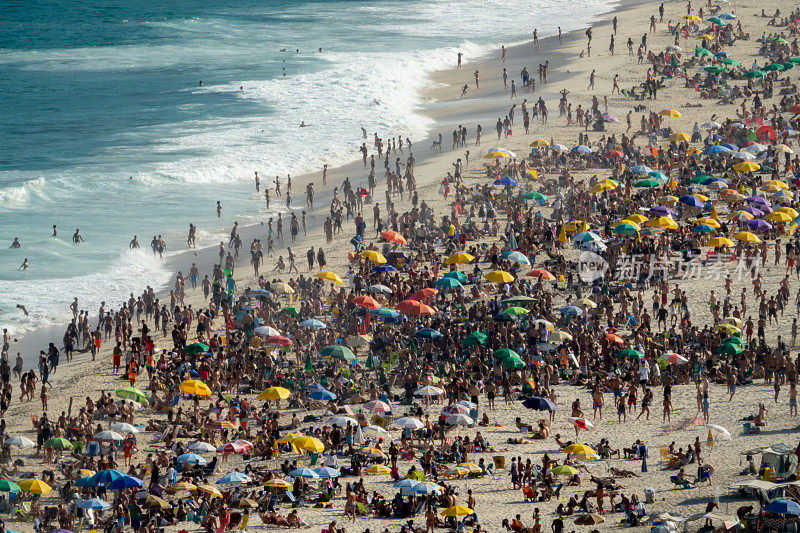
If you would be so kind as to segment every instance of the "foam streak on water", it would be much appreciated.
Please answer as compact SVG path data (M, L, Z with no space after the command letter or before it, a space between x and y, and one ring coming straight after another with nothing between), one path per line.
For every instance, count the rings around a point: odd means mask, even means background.
M234 213L249 221L264 215L263 199L252 190L253 171L259 171L263 181L343 163L358 157L362 125L370 133L422 139L434 125L421 112L420 90L426 86L431 71L452 66L459 49L468 61L498 45L528 39L534 27L543 36L582 27L610 8L613 0L580 0L576 2L517 0L349 0L345 1L225 0L215 1L32 0L13 4L0 19L0 101L6 103L0 121L5 143L0 152L0 326L17 332L65 320L71 299L78 295L84 308L94 311L102 298L114 306L131 292L139 293L146 283L159 290L169 282L169 273L147 252L130 252L126 246L135 232L145 249L153 235L164 234L171 254L182 248L188 223L196 223L210 246L228 231ZM73 247L68 241L78 227L88 244ZM33 267L27 274L16 271L25 256ZM6 249L13 237L21 237L22 250ZM217 221L214 208L219 199L227 216ZM13 309L17 302L28 306L30 318ZM60 239L49 238L53 223L59 226ZM302 120L313 127L298 128Z

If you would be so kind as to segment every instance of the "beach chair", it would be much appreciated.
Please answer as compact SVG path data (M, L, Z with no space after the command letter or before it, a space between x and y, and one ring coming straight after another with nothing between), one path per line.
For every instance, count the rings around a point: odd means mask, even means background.
M490 465L486 467L486 472L490 482L495 483L501 481L501 479L499 475L497 475L494 465Z
M311 454L309 467L312 467L316 465L318 461L319 457L319 453L315 452Z
M682 480L677 476L670 476L670 480L673 484L678 486L684 489L688 489L693 487L692 486L687 480Z
M668 462L670 461L671 455L667 446L662 446L659 451L662 459L663 461Z

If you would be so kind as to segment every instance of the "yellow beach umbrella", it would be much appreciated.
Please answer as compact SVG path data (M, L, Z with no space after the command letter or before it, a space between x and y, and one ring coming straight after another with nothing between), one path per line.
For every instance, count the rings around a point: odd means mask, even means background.
M666 195L659 198L658 203L668 205L677 203L680 199L675 196L671 195Z
M734 170L742 172L753 172L759 170L760 166L758 164L751 162L744 161L734 165Z
M709 199L710 198L702 194L695 193L693 196L694 196L699 200L702 202L707 202Z
M713 237L706 242L706 245L715 248L730 247L734 246L734 242L729 239L724 237Z
M211 389L204 383L202 381L190 379L185 381L180 384L179 389L188 394L193 394L201 396L207 396L212 394Z
M282 399L286 399L291 396L291 392L287 389L283 387L269 387L260 393L257 397L257 399L262 400L274 401Z
M727 188L727 186L724 182L720 181L716 181L706 186L710 189L719 191L723 189Z
M504 151L498 150L487 153L488 154L483 157L486 159L499 159L506 158L510 157L510 154Z
M443 516L450 517L469 516L475 513L473 509L463 506L458 505L454 505L444 510L441 514Z
M671 135L670 134L669 140L672 141L680 142L687 141L687 142L691 140L691 136L689 134L682 132L678 132Z
M717 329L721 331L725 331L731 333L739 333L741 332L740 328L739 328L732 324L728 323L723 323L725 324L719 324L717 325Z
M342 278L333 272L327 271L322 271L314 275L314 277L328 281L334 282L335 283L342 284L343 282Z
M791 154L794 153L792 149L785 144L779 144L774 147L774 148L777 152L778 151Z
M377 475L378 474L386 474L391 473L391 469L387 466L378 464L375 464L364 467L362 471L367 474Z
M496 283L509 283L514 281L514 276L507 272L500 270L495 270L484 275L484 278L488 281Z
M640 225L637 223L631 220L627 219L623 219L623 220L617 222L611 227L616 227L623 224L628 224L634 226L634 227L638 232L641 228Z
M648 221L648 217L645 216L641 214L634 214L627 217L626 216L626 220L631 221L637 224L641 224Z
M675 117L681 117L682 115L681 113L674 109L664 109L660 111L659 110L658 115L664 116Z
M683 17L686 20L690 21L697 22L701 20L697 15L692 14L688 14Z
M52 490L52 488L41 480L33 478L23 480L18 483L19 487L24 491L32 494L36 494L40 495L49 494Z
M581 220L574 220L566 223L563 227L565 231L585 231L589 229L589 225L585 221Z
M387 262L386 258L379 252L372 250L365 250L358 254L365 258L374 263L382 264Z
M549 145L548 141L542 139L538 139L530 144L530 147L535 147L539 148L544 147Z
M265 487L280 488L287 488L285 489L291 488L292 485L286 481L282 479L272 479L264 484Z
M770 180L764 183L765 186L772 186L782 190L788 190L789 186L784 182L780 180Z
M785 213L791 217L795 218L800 215L799 214L796 210L790 207L786 206L783 206L779 208L774 211L777 212Z
M196 490L213 496L219 498L223 497L222 493L216 488L210 485L204 484L196 484Z
M445 263L449 265L454 264L468 263L474 260L476 258L468 253L460 252L452 255L446 259Z
M473 462L465 462L463 463L459 463L459 466L466 468L469 472L470 473L481 473L484 471Z
M746 231L742 231L737 233L732 237L743 242L756 243L760 243L763 241L753 233Z
M745 196L737 192L734 192L730 194L724 199L729 203L743 200Z
M288 284L284 282L279 282L270 285L270 289L278 293L290 294L294 294L295 290Z
M698 35L698 40L706 39L707 40L713 40L715 37L713 35L709 34L703 34L699 36Z
M597 307L597 304L592 300L588 298L587 299L586 297L575 300L574 305L580 306L583 307L591 308L593 309Z
M672 230L678 229L679 226L675 220L668 216L663 216L661 217L655 218L646 222L644 225L648 227L654 227Z
M549 341L554 342L552 341L558 342L566 340L571 340L573 339L572 335L565 331L560 330L558 331L554 331L549 334L548 339Z
M572 455L575 454L596 455L597 453L594 449L587 445L574 443L562 449L562 452Z
M196 485L186 482L180 482L175 484L168 487L168 489L175 492L182 491L193 491L197 489Z
M775 222L787 222L791 221L795 217L792 217L784 212L776 211L767 215L763 218Z
M325 446L320 440L313 437L305 436L292 439L292 443L298 448L306 451L315 452L319 453L325 450Z
M596 184L588 190L591 193L598 193L604 191L610 191L616 189L618 186L618 184L612 184L607 182L614 180L604 180Z
M464 467L458 466L453 467L449 468L440 474L439 475L446 477L456 477L468 475L470 473L469 469Z
M704 224L709 226L715 229L720 229L721 226L718 221L711 217L703 217L698 219L693 223L698 224Z

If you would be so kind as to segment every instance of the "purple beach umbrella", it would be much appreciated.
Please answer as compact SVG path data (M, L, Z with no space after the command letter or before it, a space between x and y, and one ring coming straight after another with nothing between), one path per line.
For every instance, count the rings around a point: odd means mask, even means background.
M649 209L650 212L664 216L677 216L677 212L669 207L663 206L656 206Z
M749 213L755 217L759 217L764 215L763 211L757 208L750 206L745 206L740 208L741 211L744 211Z
M745 222L745 225L752 229L761 230L767 230L772 229L772 225L765 220L761 219L755 219Z
M752 196L745 198L746 203L747 202L754 203L762 205L771 206L770 202L764 198L759 196Z

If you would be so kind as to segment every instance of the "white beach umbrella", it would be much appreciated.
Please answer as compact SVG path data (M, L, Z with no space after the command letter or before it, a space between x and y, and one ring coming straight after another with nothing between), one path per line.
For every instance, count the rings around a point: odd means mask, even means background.
M110 429L117 431L121 433L130 434L134 434L139 433L139 430L132 425L127 423L117 423L110 426Z
M394 421L394 424L401 428L420 429L424 427L424 424L419 420L415 418L408 417L404 417L398 419Z
M569 151L569 148L564 145L560 144L554 144L550 147L555 151L562 152Z
M36 446L34 442L26 437L22 436L13 436L6 440L6 443L12 445L20 447L31 447Z
M252 331L258 335L270 337L277 336L282 336L281 332L269 326L259 326Z
M379 426L375 425L368 425L362 429L363 433L367 435L376 437L381 438L389 437L389 433L383 428Z
M102 431L94 435L94 439L107 440L122 440L125 438L118 433L114 431L106 430L107 431Z
M762 152L767 150L767 148L764 144L755 143L743 149L750 153L757 153Z
M452 425L462 425L466 426L474 424L474 420L470 417L464 414L459 413L448 416L445 420L446 423Z
M387 286L380 284L377 284L369 286L369 290L373 292L378 292L387 294L391 294L393 292L392 289Z
M346 427L349 421L351 426L356 427L358 426L358 422L354 419L350 417L335 417L328 422L333 426L342 427Z
M728 441L732 439L730 432L725 428L721 426L713 424L709 424L705 425L710 429L716 440L723 440Z
M721 124L718 123L714 121L710 121L702 124L701 127L708 130L717 129L721 127Z
M748 152L744 151L738 151L731 154L735 158L740 159L744 161L754 161L756 158L756 156Z
M193 442L188 448L190 451L202 453L208 453L216 451L216 447L209 443L205 442Z
M414 392L414 396L428 396L433 397L438 396L444 393L444 390L437 387L429 386L425 386Z

